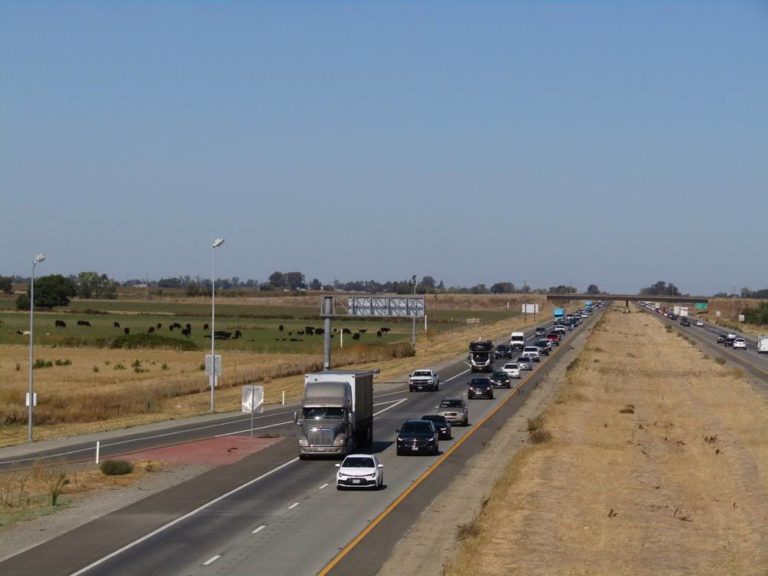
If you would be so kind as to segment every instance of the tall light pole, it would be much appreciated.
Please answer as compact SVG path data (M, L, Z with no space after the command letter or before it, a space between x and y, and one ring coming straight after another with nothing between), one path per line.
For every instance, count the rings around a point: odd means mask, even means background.
M29 371L28 394L27 402L28 404L28 441L32 443L33 437L33 417L34 395L33 370L33 352L34 330L34 287L35 271L37 264L43 262L47 257L43 254L38 254L34 259L32 265L32 272L30 286L30 318L29 341Z
M413 323L412 328L412 345L415 351L416 339L416 315L414 314L412 318ZM413 291L414 297L416 294L417 276L413 274L412 278L413 286Z
M210 412L215 413L215 389L217 378L217 368L215 358L215 254L216 248L220 247L224 242L224 238L216 238L212 245L212 270L211 281L212 285L211 316L211 361L210 384Z

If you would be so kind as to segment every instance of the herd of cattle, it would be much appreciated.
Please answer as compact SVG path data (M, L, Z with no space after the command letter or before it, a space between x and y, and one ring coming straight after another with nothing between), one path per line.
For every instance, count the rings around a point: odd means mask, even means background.
M276 341L283 341L300 342L304 340L298 336L324 336L324 329L320 327L305 326L303 330L296 331L296 337L292 331L287 332L288 336L275 338ZM217 340L242 339L242 332L238 330L233 331L216 330L213 337ZM189 322L184 325L175 322L168 325L168 329L172 332L178 329L183 336L191 337L192 331L192 326ZM334 328L332 332L350 335L353 340L358 340L368 331L364 327L354 332L348 328L339 329ZM163 328L162 322L147 328L146 333L151 334L155 333ZM54 321L55 328L67 328L66 321L58 319ZM379 338L392 329L382 326L375 334ZM77 320L77 326L86 327L93 327L89 320ZM121 329L120 323L116 321L112 323L114 329ZM209 331L209 323L203 323L202 331ZM130 335L130 327L122 327L124 334ZM285 332L285 328L282 324L277 327L280 333ZM17 330L17 335L27 335L30 333ZM210 338L210 334L206 334L205 338Z

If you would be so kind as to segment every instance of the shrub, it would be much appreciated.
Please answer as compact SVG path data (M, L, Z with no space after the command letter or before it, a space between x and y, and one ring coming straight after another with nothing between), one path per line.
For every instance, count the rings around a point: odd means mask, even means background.
M715 362L720 365L724 365L726 363L726 359L723 357L717 357L716 359L715 357Z
M536 444L544 443L549 441L553 437L549 431L543 429L539 429L529 433L529 436L531 443Z
M130 474L133 470L134 467L132 463L124 460L106 460L100 464L100 469L103 474L108 476L115 475L121 475Z
M94 365L93 367L93 371L94 373L98 373L99 371L99 367Z
M60 472L60 473L53 475L49 480L48 486L51 499L51 506L57 506L59 497L64 486L70 483L64 472Z

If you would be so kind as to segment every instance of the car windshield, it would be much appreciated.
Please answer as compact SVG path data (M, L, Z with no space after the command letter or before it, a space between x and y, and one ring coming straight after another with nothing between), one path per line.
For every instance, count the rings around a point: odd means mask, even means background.
M501 371L497 372L495 372L492 374L492 378L503 379L508 377L506 373Z
M472 355L474 360L479 361L484 361L488 360L489 356L490 355L486 352L474 352Z
M480 379L476 378L471 380L470 385L473 386L478 386L487 385L489 381L484 378Z
M432 434L432 429L430 423L426 421L411 421L403 424L401 431L401 433Z
M341 407L305 407L303 410L303 415L304 419L314 420L333 419L342 419L344 414L344 409Z
M507 364L503 367L506 369L517 369L519 368L518 364Z
M431 372L422 370L418 370L413 373L414 378L415 377L430 377L432 376Z
M375 464L372 458L366 457L348 457L343 461L342 468L374 468Z
M440 407L445 408L462 408L462 401L459 399L447 399L441 401Z

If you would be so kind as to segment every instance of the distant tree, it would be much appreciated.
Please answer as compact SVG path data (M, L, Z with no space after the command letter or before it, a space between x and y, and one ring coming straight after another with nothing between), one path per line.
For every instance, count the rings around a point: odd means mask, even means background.
M640 293L641 295L656 296L679 296L680 293L677 287L671 283L668 284L662 280L649 287L641 289Z
M599 288L596 284L591 284L586 288L586 293L592 295L597 295L601 293L600 289Z
M35 308L49 309L58 306L66 306L70 303L70 298L76 296L76 287L72 280L61 275L50 275L39 278L35 283ZM20 295L16 301L16 308L21 310L28 309L30 304L30 290L28 289L27 294Z
M160 288L178 288L183 287L183 280L180 278L161 278L156 285Z
M498 294L504 294L513 293L517 290L514 284L510 282L499 282L492 285L490 289L491 293Z
M436 281L432 276L428 275L422 278L420 285L424 287L426 291L433 291L436 287Z
M0 276L0 292L7 294L9 294L13 291L12 285L12 281L11 277Z
M105 274L100 275L95 272L80 272L74 280L77 296L84 299L97 298L114 299L116 296L117 282L112 280Z
M745 321L752 324L760 325L764 325L768 324L768 302L761 302L756 308L749 308L744 311Z
M549 288L549 294L563 294L576 293L577 289L572 286L560 285L558 286L554 286Z
M474 294L484 294L488 293L488 290L485 284L481 283L474 286L470 288L470 292Z
M526 294L531 292L531 287L526 283L524 283L520 290L521 293L526 293Z
M310 286L309 284L311 290L322 290L322 284L319 279L315 278L310 282Z
M437 288L437 289L441 291L445 291L445 286L443 281L441 280L438 285Z
M275 271L269 277L269 282L273 288L278 289L285 287L285 280L283 272Z
M284 288L285 287L291 290L298 290L306 288L305 277L303 273L299 272L288 272L283 275Z

